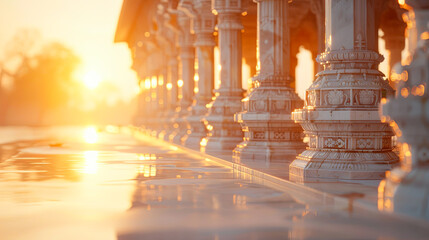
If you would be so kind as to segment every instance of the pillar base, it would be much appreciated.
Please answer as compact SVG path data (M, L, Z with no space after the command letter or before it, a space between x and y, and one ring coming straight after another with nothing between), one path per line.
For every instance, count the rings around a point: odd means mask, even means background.
M241 100L242 92L241 90L234 96L224 96L220 95L211 103L211 107L208 114L204 120L206 126L209 131L208 135L201 145L201 150L208 153L223 153L227 152L231 153L234 148L241 142L243 141L243 135L241 127L239 123L234 122L234 113L241 111Z
M250 161L275 162L285 161L290 162L300 153L305 150L307 144L303 143L302 135L302 128L291 119L291 112L292 110L303 106L303 102L295 92L290 88L273 80L274 79L280 82L279 78L286 82L288 78L281 76L271 76L265 78L264 82L250 93L249 96L242 100L242 112L235 114L235 121L241 124L244 134L244 141L237 146L234 151L234 158L240 162ZM256 79L264 77L257 76Z
M169 141L178 144L182 144L181 140L187 133L187 124L186 120L185 120L188 113L188 111L182 109L177 113L175 118L174 119L174 125L173 123L174 131L168 137Z
M399 162L397 155L391 151L381 152L344 152L316 150L306 150L295 159L289 167L289 175L291 181L300 182L313 181L318 178L318 181L324 181L321 179L333 179L337 180L341 179L346 180L374 180L383 179L385 176L385 172L390 170L397 166Z
M302 143L294 143L288 144L273 142L244 142L236 146L236 147L233 151L233 157L237 163L242 163L254 161L268 162L292 162L296 157L300 153L305 150L306 144Z
M190 134L185 135L181 140L183 145L192 149L199 150L200 150L200 144L201 140L207 136L207 131L203 122L204 115L200 115L202 116L190 116L186 119L188 123L188 131L190 131Z
M386 211L425 219L429 221L429 167L423 167L408 171L402 168L396 168L387 175L386 179L381 182L379 188L379 209Z
M206 141L202 140L203 142L200 149L201 151L209 154L220 155L226 154L230 155L237 144L238 143L242 141L242 138L238 137L231 137L224 136L220 137L212 137L206 138Z

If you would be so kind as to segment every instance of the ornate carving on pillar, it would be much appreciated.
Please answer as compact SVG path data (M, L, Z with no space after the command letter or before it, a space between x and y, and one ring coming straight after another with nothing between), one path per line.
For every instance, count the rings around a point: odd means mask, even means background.
M290 86L289 69L289 32L287 20L288 6L287 1L279 0L255 0L258 4L258 42L260 69L258 74L253 81L255 85L249 96L242 100L242 112L236 114L234 119L242 125L244 134L244 141L234 149L234 159L240 162L253 161L267 162L280 161L286 162L289 156L289 162L294 157L305 149L305 145L302 141L302 128L291 119L291 113L294 109L303 107L303 102Z
M296 122L300 123L309 139L309 146L306 151L299 155L289 168L290 179L296 181L305 181L314 178L347 179L380 179L384 177L386 171L392 169L399 161L398 157L392 150L393 146L392 141L393 132L389 125L381 122L378 113L378 106L381 99L387 96L393 95L393 90L377 68L383 57L375 51L376 47L374 21L374 0L363 1L359 0L344 1L340 0L326 0L326 41L325 52L318 56L318 60L324 67L324 71L318 73L316 80L306 92L306 104L304 108L293 112L293 118Z
M234 121L233 117L235 113L241 111L241 100L243 96L241 67L242 67L242 35L243 26L241 22L241 15L244 10L246 0L213 0L213 6L218 16L219 46L220 52L221 70L220 77L221 83L219 89L215 90L215 100L209 104L209 112L205 119L206 126L209 132L207 138L202 140L201 149L207 152L215 152L232 151L238 143L242 141L243 134L240 125Z
M211 10L211 0L193 0L192 10L188 12L193 16L193 31L194 29L196 39L194 45L196 49L198 64L198 74L199 78L198 83L198 92L194 95L193 103L190 110L190 114L187 118L188 128L188 134L183 137L182 140L184 145L199 150L201 139L207 136L207 131L203 121L204 116L207 114L207 109L206 105L212 101L214 85L214 48L216 44L213 33L216 21L216 17Z
M180 54L179 54L181 70L181 78L177 83L182 85L179 97L180 99L179 106L176 110L176 114L174 122L174 132L169 136L169 140L179 144L181 143L181 139L187 132L187 123L185 119L189 113L188 109L191 105L194 91L194 63L195 59L194 36L191 32L191 19L182 10L178 12L178 24L180 29L179 42ZM178 8L183 7L182 3L188 3L189 1L183 0L180 3Z
M383 115L393 120L391 123L397 130L399 140L403 143L402 148L403 158L401 166L392 170L379 185L379 209L422 218L429 220L429 213L428 209L429 203L429 122L429 96L427 87L429 86L429 29L428 22L429 16L422 16L415 19L418 24L426 25L426 37L420 38L419 47L415 51L411 64L403 67L403 78L398 84L398 88L396 98L392 98L382 105L382 109ZM407 0L407 4L411 5L416 10L422 12L426 9L426 14L429 15L429 4L427 1Z

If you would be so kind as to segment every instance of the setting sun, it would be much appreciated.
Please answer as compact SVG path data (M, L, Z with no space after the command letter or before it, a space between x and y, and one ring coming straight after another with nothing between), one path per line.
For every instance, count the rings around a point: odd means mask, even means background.
M87 88L92 90L96 88L97 88L101 81L101 76L95 71L88 71L83 77L83 82Z

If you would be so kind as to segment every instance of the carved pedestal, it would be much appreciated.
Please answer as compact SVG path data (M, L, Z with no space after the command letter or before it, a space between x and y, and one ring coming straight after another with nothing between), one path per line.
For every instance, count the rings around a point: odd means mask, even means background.
M241 142L243 136L240 125L234 121L234 114L241 110L241 100L243 96L243 91L241 87L242 47L241 32L243 28L241 21L241 14L244 10L243 9L244 0L214 0L214 8L218 15L219 47L220 51L221 71L220 75L221 83L219 89L215 90L215 100L210 105L208 114L205 118L205 123L209 132L207 138L202 141L201 146L202 150L208 152L229 152L233 150L237 144Z
M386 171L392 169L399 161L397 155L392 152L392 139L393 133L389 125L381 122L378 113L378 104L382 98L393 94L393 90L377 68L383 57L375 51L377 42L373 21L374 11L374 0L363 1L359 0L342 1L338 0L326 0L326 50L318 57L318 61L324 66L324 71L318 73L316 80L306 92L306 106L302 109L294 111L293 118L296 122L300 123L309 139L309 148L296 158L289 168L290 179L296 181L305 181L313 178L342 179L382 179Z
M251 161L266 162L293 160L295 156L304 150L305 145L302 141L302 128L291 119L291 112L295 109L303 107L303 102L290 86L289 73L289 31L287 27L287 10L288 2L281 0L258 0L258 10L259 42L260 70L258 75L253 79L254 87L248 96L243 101L243 111L235 115L235 120L242 124L244 135L244 141L238 145L234 150L234 157L236 161L241 162Z
M401 166L391 171L379 185L379 209L422 218L429 220L429 95L427 89L429 82L429 40L420 40L420 46L415 52L412 63L408 66L403 67L403 72L407 73L403 79L399 82L398 87L397 97L388 100L388 102L382 105L383 114L395 122L390 123L396 128L400 141L403 142L402 147L403 158ZM407 3L418 9L422 8L428 10L429 4L422 1L407 1Z

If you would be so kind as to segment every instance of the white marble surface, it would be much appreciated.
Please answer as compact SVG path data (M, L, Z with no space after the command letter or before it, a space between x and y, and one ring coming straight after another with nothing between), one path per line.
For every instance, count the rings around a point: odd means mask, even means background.
M295 189L275 190L248 180L244 174L238 178L228 169L167 144L163 144L141 135L138 142L124 128L121 134L117 131L121 129L109 127L109 131L92 131L75 128L71 130L55 128L39 132L50 136L50 140L23 141L4 143L0 146L0 154L5 157L0 164L0 229L2 239L41 239L45 240L56 239L127 239L297 239L427 239L429 224L375 212L349 208L323 197L307 193L305 189Z

